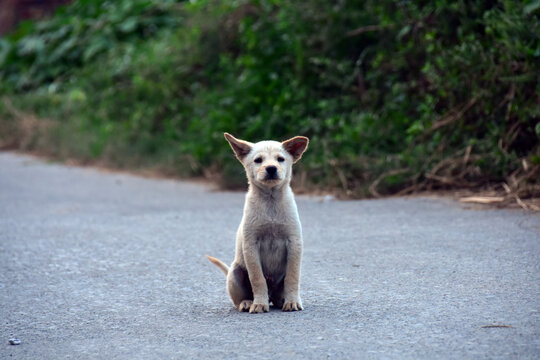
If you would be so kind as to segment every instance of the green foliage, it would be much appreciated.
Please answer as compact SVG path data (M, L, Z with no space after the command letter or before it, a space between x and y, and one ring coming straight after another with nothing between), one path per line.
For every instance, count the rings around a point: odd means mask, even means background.
M308 176L306 184L340 189L351 196L366 196L369 184L373 194L447 187L477 186L489 181L498 182L519 170L525 160L537 167L540 135L539 100L540 29L537 2L437 1L423 2L337 1L196 1L180 4L156 1L76 2L43 24L26 25L2 42L0 80L16 107L56 120L63 131L50 146L62 154L76 153L78 157L103 159L121 167L150 162L184 175L220 174L225 184L234 185L245 181L221 134L226 131L248 140L281 139L300 134L311 137L311 147L297 169Z
M109 52L113 48L123 43L130 43L134 45L143 40L151 38L158 30L176 27L179 23L179 17L172 13L175 3L171 1L131 0L109 1L91 0L79 0L68 6L60 8L52 19L43 21L35 24L29 21L24 23L10 36L0 40L0 77L4 86L16 90L28 90L47 83L54 83L57 87L59 82L68 81L74 70L90 64L97 59L100 54Z

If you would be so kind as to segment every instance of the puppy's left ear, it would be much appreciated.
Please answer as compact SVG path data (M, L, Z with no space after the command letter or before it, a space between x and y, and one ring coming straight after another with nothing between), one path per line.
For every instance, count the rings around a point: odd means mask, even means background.
M301 158L303 153L304 153L308 146L309 140L307 137L301 136L297 136L283 142L282 143L283 148L292 155L294 164Z

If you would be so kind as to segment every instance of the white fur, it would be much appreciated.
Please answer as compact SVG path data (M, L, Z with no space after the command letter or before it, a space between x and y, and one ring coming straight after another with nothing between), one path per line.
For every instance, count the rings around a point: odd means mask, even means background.
M274 141L262 141L254 144L225 135L237 157L244 166L248 178L249 188L245 202L243 217L237 232L236 249L235 258L230 268L215 258L207 257L227 274L227 289L234 304L239 310L252 313L268 311L270 302L286 311L302 310L302 304L299 293L300 271L302 252L302 231L294 196L290 186L293 163L299 160L308 145L308 139L304 137L296 137L282 143ZM247 271L252 292L242 276ZM275 176L269 175L269 167L276 167Z

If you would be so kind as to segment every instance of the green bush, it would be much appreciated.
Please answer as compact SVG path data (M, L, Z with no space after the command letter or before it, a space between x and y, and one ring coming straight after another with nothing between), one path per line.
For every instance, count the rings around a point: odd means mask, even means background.
M44 24L26 25L2 43L1 75L5 97L18 109L54 120L62 130L46 147L52 153L104 161L119 166L157 166L182 175L219 175L225 184L232 186L245 182L221 134L226 131L249 140L282 139L299 134L311 137L311 147L298 168L302 185L338 190L352 196L498 184L513 176L516 184L520 182L534 188L538 182L540 124L539 120L540 2L436 1L422 2L338 1L227 1L209 0L178 4L163 1L109 2L75 2ZM69 34L56 41L42 40L71 25ZM4 106L4 123L16 117ZM77 33L75 24L87 24Z
M143 40L151 38L157 32L165 28L175 28L179 23L178 13L171 13L175 5L174 1L125 0L113 1L87 0L78 0L69 6L61 7L52 19L36 23L29 21L25 22L12 34L7 38L0 40L0 76L3 90L29 90L46 84L56 86L60 83L70 81L75 69L88 65L119 44L128 43L135 45Z

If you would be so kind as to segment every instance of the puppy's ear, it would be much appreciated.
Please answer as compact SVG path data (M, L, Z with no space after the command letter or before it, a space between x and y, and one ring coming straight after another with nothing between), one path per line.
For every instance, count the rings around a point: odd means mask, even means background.
M251 151L253 144L249 142L242 140L237 139L228 133L224 133L224 136L229 143L235 154L237 158L241 161L242 161L245 156Z
M293 162L297 162L308 147L309 139L306 137L301 136L297 136L283 142L282 143L283 148L293 156Z

